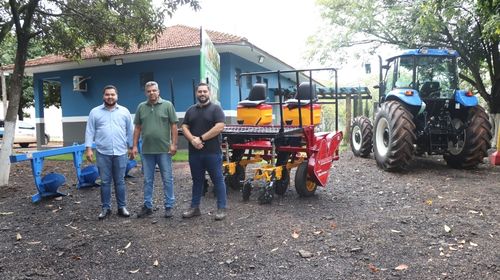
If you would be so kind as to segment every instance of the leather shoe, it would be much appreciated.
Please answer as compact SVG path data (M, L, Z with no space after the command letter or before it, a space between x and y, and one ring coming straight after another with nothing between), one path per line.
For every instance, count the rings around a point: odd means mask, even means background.
M218 209L215 215L214 219L217 221L224 220L226 216L226 209L221 208L219 209Z
M104 219L111 214L111 209L103 208L99 215L98 214L98 219L100 220Z
M130 214L128 210L124 207L120 208L118 210L118 215L124 217L130 217Z
M140 211L137 215L138 218L142 218L150 215L153 213L152 209L145 206L143 206Z
M182 215L183 218L191 218L196 216L200 216L201 214L200 210L197 206L196 208L190 208L185 212Z
M172 208L167 207L166 209L165 207L165 212L164 217L167 218L171 218L173 216L172 209Z

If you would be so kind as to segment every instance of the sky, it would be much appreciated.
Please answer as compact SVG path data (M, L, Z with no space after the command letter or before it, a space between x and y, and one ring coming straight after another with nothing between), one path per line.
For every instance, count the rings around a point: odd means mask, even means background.
M296 68L312 66L307 64L304 57L306 49L306 41L308 37L314 34L321 24L319 9L315 6L315 0L225 0L200 0L201 10L196 12L186 6L178 9L171 19L167 21L166 25L182 24L194 27L202 26L206 29L228 33L239 36L245 37L253 44L274 56Z

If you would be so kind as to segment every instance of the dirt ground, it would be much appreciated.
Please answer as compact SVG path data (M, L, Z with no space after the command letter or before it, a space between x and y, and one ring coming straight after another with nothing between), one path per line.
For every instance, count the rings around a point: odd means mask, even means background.
M37 204L32 204L29 197L36 192L28 162L12 165L10 187L0 189L0 279L500 279L500 166L482 165L476 170L456 170L448 168L440 157L418 158L412 164L411 171L403 174L385 172L377 168L374 159L355 158L347 151L334 163L327 188L318 188L315 196L307 199L299 198L293 186L283 197L275 199L271 205L259 205L255 194L244 204L238 191L229 191L229 208L227 220L214 222L215 199L210 192L202 203L202 216L187 220L181 218L181 212L189 206L191 185L187 163L175 163L175 183L177 202L173 218L164 219L160 188L156 188L155 202L157 208L152 217L143 219L117 217L115 208L111 217L103 221L96 219L100 209L99 188L77 189L72 163L45 161L45 172L65 173L68 183L59 189L69 195L58 199L45 199ZM136 177L128 180L130 211L136 213L142 204L142 176L135 170Z

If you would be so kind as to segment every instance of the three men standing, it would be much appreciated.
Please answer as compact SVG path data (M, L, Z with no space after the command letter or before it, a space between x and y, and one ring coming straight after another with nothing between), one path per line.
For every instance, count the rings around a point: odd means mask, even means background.
M161 98L158 84L152 80L145 84L146 100L138 105L132 127L130 111L124 107L117 104L118 94L116 87L110 85L105 87L103 93L104 104L98 106L91 110L87 124L85 140L87 160L92 161L93 157L92 143L95 142L97 151L97 164L102 181L101 190L102 210L98 217L104 220L111 212L111 181L114 181L119 216L130 217L126 207L126 189L124 180L127 163L127 149L130 158L135 158L139 151L139 138L142 138L141 154L144 176L144 203L138 214L139 218L151 215L153 211L154 177L156 166L159 167L163 185L165 217L170 219L175 201L172 165L172 157L176 154L178 137L177 128L178 119L172 103ZM201 215L200 206L206 172L208 172L215 186L217 199L217 212L214 220L223 220L226 216L226 188L222 171L221 133L225 125L225 116L220 106L210 101L210 88L206 83L200 83L196 90L197 103L187 110L182 127L185 138L189 141L189 162L193 184L191 206L181 217L188 218Z

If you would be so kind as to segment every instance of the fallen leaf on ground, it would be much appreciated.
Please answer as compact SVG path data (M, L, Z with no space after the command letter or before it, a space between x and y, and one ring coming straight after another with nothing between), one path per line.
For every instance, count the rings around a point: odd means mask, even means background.
M14 214L14 212L0 212L0 216L9 215Z
M59 201L61 201L63 199L62 196L57 196L59 197L54 198L54 200Z
M312 232L315 234L313 235L318 235L323 233L323 230L320 230Z
M426 204L430 206L432 205L433 201L430 199L429 199L425 201Z
M299 237L299 233L298 232L294 230L295 231L293 231L291 236L293 237L291 238L297 239Z
M139 272L140 269L136 269L138 270L133 270L129 271L129 273L134 274L138 272Z
M22 237L20 233L17 233L16 236L16 241L18 241L22 239Z
M474 247L478 246L478 244L471 242L470 243L471 246L476 246Z
M480 213L479 212L474 210L469 210L469 213L476 214Z
M331 223L330 226L332 229L336 229L337 226L336 223Z
M450 232L451 230L451 228L449 226L445 225L444 224L444 229L446 232Z
M128 249L131 245L131 242L129 242L124 248L124 249Z
M302 258L309 258L313 256L314 255L310 252L305 250L299 250L299 253Z
M40 241L31 241L33 242L28 242L28 244L33 245L39 244L42 242Z
M155 260L153 264L153 266L158 267L159 265L159 264L158 260Z
M274 248L270 251L272 252L276 252L274 251L278 250L278 247Z
M370 264L369 262L368 267L372 272L376 272L380 271L380 269L376 267L376 266L371 263Z
M408 266L404 264L401 264L394 269L400 271L408 269Z
M391 229L391 232L396 233L401 233L401 231L397 230Z

